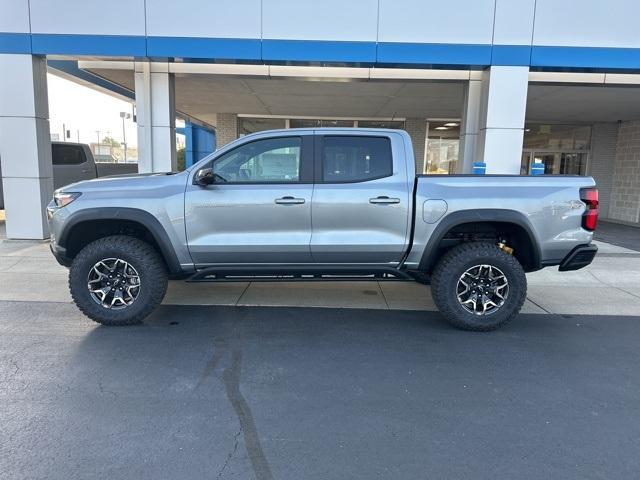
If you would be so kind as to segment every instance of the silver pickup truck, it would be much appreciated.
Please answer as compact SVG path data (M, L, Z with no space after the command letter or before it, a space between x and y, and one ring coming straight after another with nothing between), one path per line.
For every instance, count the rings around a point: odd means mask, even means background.
M526 273L548 266L558 266L561 271L579 269L590 263L598 250L591 242L598 215L598 195L592 178L573 176L522 176L484 175L416 176L411 138L405 131L374 129L291 129L250 134L214 152L184 172L114 177L77 183L56 191L48 208L52 251L60 263L70 267L69 285L74 302L87 316L104 325L122 325L140 322L163 300L169 278L216 282L245 281L310 281L371 280L431 282L433 298L445 318L457 328L482 331L495 329L516 317L526 297Z

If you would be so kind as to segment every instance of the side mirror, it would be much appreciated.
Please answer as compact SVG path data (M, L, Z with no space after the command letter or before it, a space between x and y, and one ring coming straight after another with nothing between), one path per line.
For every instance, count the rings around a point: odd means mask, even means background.
M206 186L215 183L215 175L212 168L202 168L197 171L194 177L193 183L196 185Z

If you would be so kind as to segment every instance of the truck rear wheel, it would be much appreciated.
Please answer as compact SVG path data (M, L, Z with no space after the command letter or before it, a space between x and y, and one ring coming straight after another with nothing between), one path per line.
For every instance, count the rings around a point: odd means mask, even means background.
M455 247L448 251L435 267L431 279L432 296L439 309L449 323L460 329L478 331L492 331L504 325L517 316L525 300L527 284L525 273L517 259L492 244L484 242L469 242Z
M133 237L119 235L98 239L82 249L74 259L70 268L69 285L72 298L80 310L91 319L103 325L130 325L139 323L161 303L167 289L168 279L166 268L162 259L153 247L141 240Z

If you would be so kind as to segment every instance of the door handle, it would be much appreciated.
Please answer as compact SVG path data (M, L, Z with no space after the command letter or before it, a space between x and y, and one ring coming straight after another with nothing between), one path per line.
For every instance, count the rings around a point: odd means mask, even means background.
M400 199L398 198L391 198L387 196L377 196L379 197L371 198L369 199L369 203L374 204L396 204L400 203Z
M305 203L305 199L301 198L297 198L290 196L287 196L276 199L275 202L277 204L288 205L303 204Z

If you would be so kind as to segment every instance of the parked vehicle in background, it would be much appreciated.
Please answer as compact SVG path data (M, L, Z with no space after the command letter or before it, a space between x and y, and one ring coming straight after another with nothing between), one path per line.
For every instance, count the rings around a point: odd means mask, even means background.
M410 135L401 130L320 128L279 130L247 135L215 152L184 172L108 178L77 183L58 190L48 208L52 251L60 263L70 267L70 290L75 303L90 318L105 325L125 325L141 321L163 300L169 276L196 281L335 281L339 280L430 281L435 302L447 320L459 328L482 331L496 329L516 316L524 302L527 288L525 272L555 265L561 270L575 270L590 264L598 248L590 244L598 215L598 194L592 178L575 176L532 176L416 175Z
M131 173L137 173L137 164L109 163L104 163L96 162L88 144L65 142L51 141L52 151L53 179L55 189L73 183L94 178L112 175ZM4 209L4 202L2 192L2 186L0 181L0 209ZM0 180L2 176L0 169Z
M97 178L97 169L93 155L88 145L74 143L52 142L52 162L54 169L54 188L58 188L75 182Z
M96 162L88 144L64 142L52 142L52 156L54 187L56 189L69 184L100 177L120 174L137 173L137 164L113 163L100 163Z

